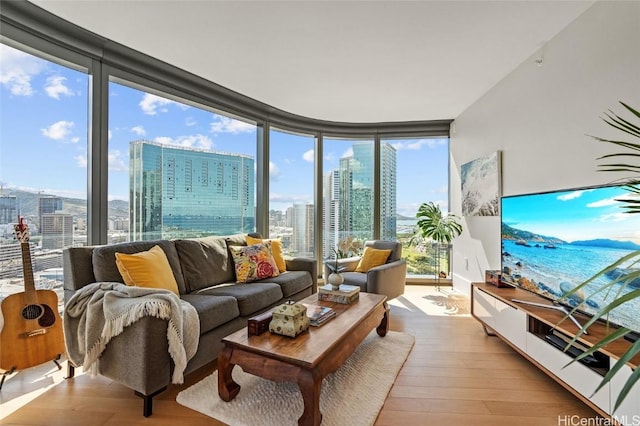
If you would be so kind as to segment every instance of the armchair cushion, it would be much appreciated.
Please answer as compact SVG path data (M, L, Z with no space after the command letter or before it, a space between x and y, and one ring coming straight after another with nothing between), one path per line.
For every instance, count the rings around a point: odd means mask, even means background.
M363 254L356 268L355 272L368 272L372 268L385 264L391 252L391 249L376 249L372 247L365 247Z

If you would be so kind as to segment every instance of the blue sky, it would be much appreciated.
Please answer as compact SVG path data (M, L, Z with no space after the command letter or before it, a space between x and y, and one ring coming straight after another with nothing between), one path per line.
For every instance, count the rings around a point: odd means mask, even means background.
M88 75L50 62L0 44L0 184L6 188L18 188L86 199ZM134 140L145 139L173 145L256 156L256 127L247 123L112 82L109 88L109 198L128 200L128 144ZM413 217L421 202L436 201L447 209L448 189L448 144L446 139L414 139L389 141L397 148L397 213ZM281 132L273 132L271 136L270 171L270 208L283 210L295 202L313 202L313 138ZM325 140L324 172L338 167L339 159L350 152L351 141Z
M622 197L628 197L629 193L622 188L610 187L568 191L508 197L502 198L502 219L504 223L513 227L543 235L557 237L569 242L579 240L586 240L598 238L606 238L620 240L630 240L640 244L640 214L626 214L615 199Z

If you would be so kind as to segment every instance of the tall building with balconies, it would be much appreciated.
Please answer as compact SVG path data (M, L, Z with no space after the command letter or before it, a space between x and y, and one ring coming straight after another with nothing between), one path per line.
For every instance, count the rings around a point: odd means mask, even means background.
M61 249L73 246L73 216L69 214L57 213L46 213L41 216L42 249Z
M17 223L18 219L18 200L16 196L12 195L2 195L0 198L0 225L10 224L13 223Z
M159 143L142 140L130 143L130 231L132 240L145 240L212 235L222 235L253 231L255 227L255 201L254 192L255 182L254 159L246 155L221 153L198 149L164 145Z

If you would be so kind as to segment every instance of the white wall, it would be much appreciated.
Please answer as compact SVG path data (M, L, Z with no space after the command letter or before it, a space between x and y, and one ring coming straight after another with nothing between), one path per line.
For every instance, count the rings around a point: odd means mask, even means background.
M623 175L597 172L597 156L611 152L611 146L597 142L585 135L621 136L599 118L610 109L629 117L617 102L622 101L640 109L640 2L605 1L596 3L458 117L451 127L451 211L461 216L460 165L498 150L502 151L502 195L510 195L605 184ZM455 289L467 292L472 281L484 281L485 269L500 269L500 217L464 217L464 233L454 241L453 280ZM544 60L539 67L534 60L541 56Z

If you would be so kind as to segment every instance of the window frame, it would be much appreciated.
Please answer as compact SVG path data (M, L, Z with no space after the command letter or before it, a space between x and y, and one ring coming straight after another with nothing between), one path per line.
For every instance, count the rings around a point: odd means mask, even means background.
M268 235L269 153L269 127L316 136L315 193L315 235L322 235L321 222L317 218L322 216L322 166L323 138L356 139L374 140L374 198L380 199L380 139L438 137L450 137L451 119L399 122L357 123L327 121L305 117L279 109L233 91L72 24L29 2L1 2L0 41L28 52L32 49L50 56L48 60L65 61L87 70L91 79L89 144L88 149L88 191L87 196L88 244L107 244L108 200L107 192L108 172L108 82L121 79L128 84L139 84L147 91L159 90L163 96L176 96L182 102L192 102L237 119L257 123L256 189L256 231ZM374 238L380 238L380 205L374 202ZM315 258L320 262L323 247L318 246Z

